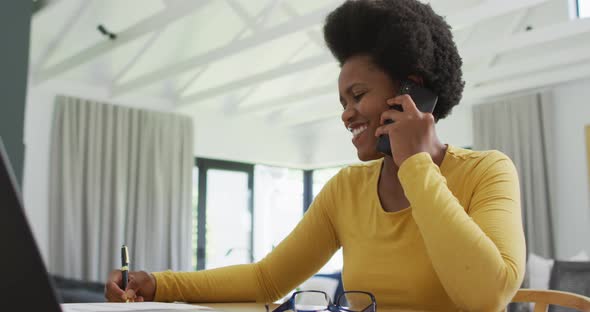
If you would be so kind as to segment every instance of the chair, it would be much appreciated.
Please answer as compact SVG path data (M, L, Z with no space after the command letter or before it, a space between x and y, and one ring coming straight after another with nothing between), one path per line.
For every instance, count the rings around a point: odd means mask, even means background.
M534 312L545 312L550 305L571 308L579 311L590 312L590 298L588 297L569 292L553 290L520 289L516 294L512 300L512 302L529 302L534 303Z
M337 296L342 292L342 282L340 276L340 272L332 274L316 274L311 277L300 285L296 290L316 290L323 291L330 296L331 300L336 300Z
M552 268L549 286L549 289L558 290L578 294L585 296L590 296L590 262L586 261L581 262L573 261L562 261L556 260ZM548 312L566 312L571 310L560 307L550 307Z
M332 300L336 300L340 294L344 291L342 279L340 270L339 272L330 273L326 273L324 274L320 273L313 275L316 277L324 277L333 279L337 281L337 285L336 289L334 293L330 294L332 296Z

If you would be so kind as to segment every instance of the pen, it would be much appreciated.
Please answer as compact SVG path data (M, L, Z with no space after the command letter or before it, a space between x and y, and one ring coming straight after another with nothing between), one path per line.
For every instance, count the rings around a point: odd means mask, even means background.
M122 285L122 289L125 291L127 287L128 282L129 264L129 256L127 246L123 245L121 249L121 257ZM127 299L126 302L129 302L129 299Z

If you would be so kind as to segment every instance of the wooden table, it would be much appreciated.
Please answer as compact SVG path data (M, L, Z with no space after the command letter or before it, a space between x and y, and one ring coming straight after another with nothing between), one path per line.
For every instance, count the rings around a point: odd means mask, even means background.
M264 304L258 303L201 303L197 305L209 307L219 311L230 312L266 312ZM378 308L377 309L378 312L408 312L411 310L392 309ZM278 304L271 304L269 307L269 312L273 312L271 311L278 306ZM416 312L416 311L410 311L412 312Z
M228 312L266 312L264 304L260 303L201 303L197 305L203 306L210 307L216 310ZM271 304L269 307L269 312L273 312L271 311L278 306L277 304Z

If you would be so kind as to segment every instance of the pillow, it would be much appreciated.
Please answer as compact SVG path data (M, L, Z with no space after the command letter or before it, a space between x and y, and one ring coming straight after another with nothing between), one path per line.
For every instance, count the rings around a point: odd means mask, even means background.
M543 257L534 253L530 253L527 265L528 275L529 278L528 283L529 283L528 288L535 289L549 289L549 282L552 268L554 263L553 259Z
M549 282L551 273L554 263L554 259L546 258L542 256L538 255L534 253L530 253L527 265L527 269L529 278L529 283L528 288L537 289L549 289ZM579 252L565 261L578 261L576 262L590 261L590 258L584 249Z
M568 261L574 261L579 262L590 261L590 257L588 255L585 250L581 250L579 253L568 259Z

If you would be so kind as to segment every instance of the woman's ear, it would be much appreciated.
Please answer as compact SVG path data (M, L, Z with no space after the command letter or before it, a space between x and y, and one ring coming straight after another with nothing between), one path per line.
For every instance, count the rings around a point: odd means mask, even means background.
M406 78L412 81L420 86L424 86L424 81L422 77L417 75L410 75Z

